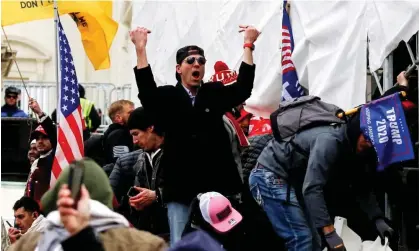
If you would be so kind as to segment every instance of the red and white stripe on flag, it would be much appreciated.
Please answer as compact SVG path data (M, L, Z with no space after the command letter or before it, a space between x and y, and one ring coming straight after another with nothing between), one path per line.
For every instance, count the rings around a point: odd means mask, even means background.
M62 170L67 167L74 160L81 159L84 155L83 132L85 128L85 123L81 109L77 77L72 56L70 47L62 26L60 21L58 23L60 66L60 74L61 76L59 85L60 93L59 107L57 109L58 126L57 141L58 141L53 163L50 184L50 188L54 185Z

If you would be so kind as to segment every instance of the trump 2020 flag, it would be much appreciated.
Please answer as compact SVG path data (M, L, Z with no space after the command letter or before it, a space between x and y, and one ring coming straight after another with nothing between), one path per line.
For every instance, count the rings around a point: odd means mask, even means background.
M407 123L406 122L403 108L398 93L396 93L371 102L365 105L361 109L360 127L366 138L369 141L373 144L378 158L378 163L377 170L380 171L384 170L390 164L402 161L410 160L414 158L413 148Z
M301 86L299 82L295 67L292 61L291 57L294 47L294 43L292 30L289 16L286 10L287 1L284 1L283 9L282 32L282 53L281 51L282 58L281 62L282 66L282 86L283 84L282 93L282 101L288 100L305 95L304 90Z

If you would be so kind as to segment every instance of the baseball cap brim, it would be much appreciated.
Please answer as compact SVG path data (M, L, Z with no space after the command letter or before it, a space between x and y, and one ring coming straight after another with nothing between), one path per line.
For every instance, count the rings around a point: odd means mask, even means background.
M35 140L41 135L47 137L48 137L48 135L40 131L35 131L31 133L31 138L29 139L34 140Z
M228 232L229 231L234 227L241 222L243 217L242 216L237 210L232 207L231 208L232 211L231 214L222 221L218 223L212 224L211 224L213 228L222 233Z

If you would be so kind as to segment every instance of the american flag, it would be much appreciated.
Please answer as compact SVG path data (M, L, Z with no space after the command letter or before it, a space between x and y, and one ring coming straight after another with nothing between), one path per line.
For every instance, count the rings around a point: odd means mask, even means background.
M304 90L301 86L299 82L295 67L292 61L291 57L294 47L294 43L292 30L289 16L286 10L287 1L284 1L283 9L282 32L282 81L283 85L282 94L282 100L288 100L305 95Z
M54 159L50 184L50 186L54 185L63 168L67 167L71 161L82 158L84 154L83 131L85 127L85 123L82 114L78 89L78 82L70 47L62 26L59 20L58 26L60 65L60 84L59 82L60 92L59 109L57 109L58 126L58 142Z

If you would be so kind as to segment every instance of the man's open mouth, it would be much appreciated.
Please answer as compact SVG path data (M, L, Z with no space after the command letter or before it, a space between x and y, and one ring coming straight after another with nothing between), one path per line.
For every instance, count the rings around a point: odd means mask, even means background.
M199 78L200 76L200 72L198 71L194 71L193 70L192 75L194 78Z

